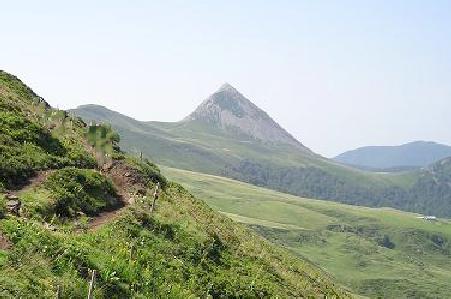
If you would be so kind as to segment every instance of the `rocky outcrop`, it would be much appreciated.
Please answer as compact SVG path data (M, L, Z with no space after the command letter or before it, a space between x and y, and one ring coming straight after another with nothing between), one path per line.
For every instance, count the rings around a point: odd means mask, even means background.
M17 196L13 194L7 194L5 198L6 198L6 209L8 213L19 216L21 207L21 202Z
M183 120L184 122L195 121L201 121L239 134L243 134L255 139L260 140L265 142L289 144L304 150L310 151L285 130L266 113L246 98L233 87L226 83L222 87L203 102L196 110Z

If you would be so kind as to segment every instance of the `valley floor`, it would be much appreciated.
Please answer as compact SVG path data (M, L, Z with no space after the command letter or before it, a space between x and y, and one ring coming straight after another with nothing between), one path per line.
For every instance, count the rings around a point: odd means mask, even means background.
M320 266L353 291L365 296L391 298L447 298L451 293L451 220L441 219L432 222L420 219L418 214L404 212L387 208L370 208L345 205L332 202L300 198L225 178L170 168L163 168L163 172L170 178L181 183L198 197L203 199L214 209L241 223L245 223L267 239L288 249Z

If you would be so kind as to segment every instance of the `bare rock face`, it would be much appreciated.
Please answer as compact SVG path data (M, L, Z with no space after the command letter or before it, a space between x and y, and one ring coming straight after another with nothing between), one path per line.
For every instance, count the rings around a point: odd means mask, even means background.
M21 202L16 195L7 195L6 197L7 201L6 204L6 208L8 212L15 215L19 215L20 214Z
M226 83L222 87L203 102L196 110L183 120L184 122L195 121L206 122L210 124L227 130L246 135L254 139L260 140L265 142L289 144L304 150L310 151L305 147L277 123L265 112L259 108L230 85Z
M17 195L13 194L6 194L6 196L5 196L7 200L17 200L19 199Z

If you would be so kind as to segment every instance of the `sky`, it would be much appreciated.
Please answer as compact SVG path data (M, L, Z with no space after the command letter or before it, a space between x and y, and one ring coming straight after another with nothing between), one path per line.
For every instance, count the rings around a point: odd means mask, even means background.
M434 141L451 145L451 1L380 0L340 1L233 1L170 1L8 1L0 0L0 68L17 76L55 107L67 109L90 103L99 104L141 120L179 121L226 81L265 111L305 145L324 156L331 157L344 151L367 145L395 145L417 140Z

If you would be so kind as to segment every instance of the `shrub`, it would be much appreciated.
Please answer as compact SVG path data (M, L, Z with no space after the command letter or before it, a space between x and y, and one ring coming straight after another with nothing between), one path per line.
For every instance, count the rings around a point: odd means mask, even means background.
M111 181L103 176L99 173L93 170L86 170L68 168L55 171L56 172L49 176L44 185L51 192L52 196L55 201L53 205L54 212L59 215L65 217L73 217L78 212L82 212L90 216L96 215L101 211L110 209L118 206L120 202Z
M389 249L394 249L395 247L395 243L393 243L390 239L388 235L384 235L383 237L377 239L377 241L378 245Z
M94 158L85 151L80 141L73 136L65 136L59 139L51 134L50 132L37 122L30 121L22 112L13 106L3 103L0 107L0 181L5 187L9 187L23 183L25 179L33 175L35 170L60 168L67 166L90 167L95 167L96 163Z
M37 124L30 121L18 112L8 111L0 111L0 135L9 136L11 140L20 143L31 143L36 145L48 153L60 156L65 154L64 148L59 140L51 136L50 132L49 132Z
M131 157L127 157L127 162L136 169L140 171L144 176L147 179L151 182L155 183L159 182L162 188L166 188L167 182L166 178L162 175L158 166L151 162L147 159L143 159L143 161L138 160L137 158Z

